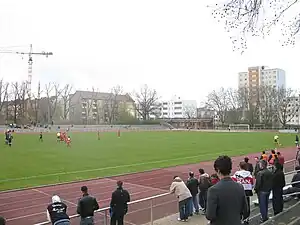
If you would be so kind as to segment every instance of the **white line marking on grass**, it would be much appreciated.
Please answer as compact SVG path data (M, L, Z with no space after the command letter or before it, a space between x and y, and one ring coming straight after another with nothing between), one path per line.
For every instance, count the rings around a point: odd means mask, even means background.
M47 193L39 190L37 189L31 189L34 191L44 195L48 196L52 198L53 195ZM76 206L78 205L74 203L65 199L60 198L62 199L61 200L75 206Z
M84 170L66 172L62 172L49 174L45 174L25 177L13 178L4 179L0 180L0 183L15 181L25 180L29 180L31 179L48 177L55 176L63 175L76 174L89 172L102 171L107 170L120 168L124 168L136 166L147 165L162 163L171 161L175 161L188 159L192 159L199 158L205 156L220 154L224 154L224 152L214 152L216 153L211 153L199 155L184 157L169 159L153 161L146 162L140 163L128 164L124 165L114 166L99 168ZM234 151L228 151L225 153L229 153Z

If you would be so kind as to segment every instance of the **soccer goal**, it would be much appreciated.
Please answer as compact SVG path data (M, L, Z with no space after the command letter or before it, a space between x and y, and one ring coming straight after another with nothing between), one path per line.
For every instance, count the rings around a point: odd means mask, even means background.
M230 131L243 132L249 132L250 130L250 125L248 124L231 124L229 125Z

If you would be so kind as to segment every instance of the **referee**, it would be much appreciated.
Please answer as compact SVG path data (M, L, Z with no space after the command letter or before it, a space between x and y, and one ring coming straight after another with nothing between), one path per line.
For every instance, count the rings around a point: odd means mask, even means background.
M78 203L77 209L77 213L79 214L81 218L80 225L94 225L94 211L99 209L99 206L96 199L92 196L88 194L88 190L87 186L82 186L81 189L81 191L83 195L80 199Z

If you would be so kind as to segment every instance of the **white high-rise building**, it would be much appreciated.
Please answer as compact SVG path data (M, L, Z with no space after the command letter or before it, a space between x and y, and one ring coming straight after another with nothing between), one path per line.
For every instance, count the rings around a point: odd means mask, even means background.
M170 100L162 102L161 114L160 118L196 118L197 116L197 101L195 100L184 100L179 97L175 96Z
M238 78L238 88L242 88L246 87L255 92L259 86L272 86L275 88L286 88L286 80L285 71L281 69L276 68L272 69L267 68L264 66L258 66L256 67L250 67L248 68L248 72L240 72Z

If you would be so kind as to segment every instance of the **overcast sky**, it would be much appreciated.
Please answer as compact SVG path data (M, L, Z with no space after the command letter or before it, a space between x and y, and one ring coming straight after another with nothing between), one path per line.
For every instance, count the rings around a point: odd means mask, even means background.
M19 51L29 51L29 44L33 44L34 52L50 51L55 54L47 59L42 56L34 56L33 73L33 89L39 80L44 84L50 81L58 82L62 84L70 83L77 89L85 90L93 86L102 91L108 91L113 86L118 84L124 87L124 91L131 92L145 83L157 90L162 98L167 99L174 95L178 95L185 99L190 99L200 101L204 100L209 91L222 87L237 87L238 72L247 70L248 66L262 65L281 68L286 71L288 87L297 88L300 81L300 72L299 61L300 43L295 47L282 48L278 42L278 37L272 37L267 40L251 40L249 44L249 50L243 55L233 52L230 38L224 30L222 25L213 20L210 9L206 7L208 0L198 0L181 1L173 0L113 0L101 1L53 0L49 1L33 0L0 0L0 48ZM0 54L0 77L8 81L19 81L27 79L27 58L22 59L19 55Z

